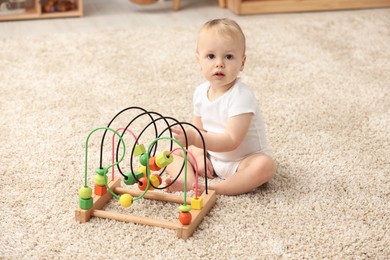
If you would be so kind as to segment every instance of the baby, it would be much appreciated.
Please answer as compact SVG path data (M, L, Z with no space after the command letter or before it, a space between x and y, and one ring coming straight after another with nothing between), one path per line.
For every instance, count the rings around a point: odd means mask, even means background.
M267 143L263 119L255 96L251 89L237 77L243 69L246 61L245 37L240 27L235 21L228 19L215 19L204 24L199 33L196 56L203 75L207 81L196 88L193 97L193 124L201 131L205 141L207 152L206 169L204 169L203 146L201 138L195 129L190 127L186 128L189 150L194 156L199 166L199 174L209 178L219 177L224 180L209 185L209 189L215 190L217 194L230 195L236 195L249 192L267 182L274 176L276 167ZM171 178L175 178L183 165L183 151L176 151L173 163L168 166L167 171ZM195 177L195 161L188 155L187 176L187 189L194 189ZM171 191L182 191L184 187L184 173L166 190ZM174 138L185 145L185 139L184 134L180 126L175 126L171 129L174 134ZM168 178L165 183L169 184L173 181Z

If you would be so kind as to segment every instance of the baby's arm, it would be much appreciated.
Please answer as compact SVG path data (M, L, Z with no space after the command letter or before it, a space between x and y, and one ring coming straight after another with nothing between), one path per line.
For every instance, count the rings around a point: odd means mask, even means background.
M241 143L247 133L249 127L253 116L252 112L243 114L231 117L228 119L227 126L224 133L218 134L208 133L203 130L203 126L200 117L194 117L193 122L196 127L200 129L204 138L206 145L207 150L218 152L226 152L231 151L237 148ZM202 140L196 130L187 127L186 131L189 143L188 145L193 145L200 148L203 148ZM180 127L173 127L172 130L175 134L175 138L182 143L185 144L185 140L184 135Z

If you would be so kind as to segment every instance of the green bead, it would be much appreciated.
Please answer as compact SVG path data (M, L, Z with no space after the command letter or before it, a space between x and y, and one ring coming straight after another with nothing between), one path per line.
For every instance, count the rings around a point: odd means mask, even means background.
M92 197L88 199L84 199L80 198L79 200L80 204L80 208L86 210L91 209L93 206L93 199Z
M143 173L141 172L134 172L134 176L131 172L129 172L125 173L126 177L124 179L124 183L127 185L132 185L136 183L139 179L143 177ZM135 175L135 179L134 177Z
M145 153L141 155L140 158L140 164L144 166L146 166L148 163L148 157L149 157L147 153Z
M108 170L107 168L97 168L96 171L96 173L100 175L104 175L107 174Z
M190 212L192 208L191 207L190 205L183 205L179 206L179 211L182 212Z

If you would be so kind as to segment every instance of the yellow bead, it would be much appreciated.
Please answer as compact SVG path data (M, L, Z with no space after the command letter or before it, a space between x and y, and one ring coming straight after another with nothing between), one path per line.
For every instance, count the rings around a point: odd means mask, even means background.
M119 199L120 205L126 208L132 205L133 199L133 197L129 194L124 194L122 195L121 195Z
M140 145L135 146L133 154L134 156L138 156L143 154L147 151L146 150L143 144L138 144Z
M96 174L94 178L94 180L95 184L101 186L105 186L105 183L107 181L107 177L106 175L102 175ZM106 181L105 180L106 178Z
M141 166L137 169L137 173L138 172L142 173L145 178L146 176L146 166Z
M168 165L173 162L173 155L171 154L167 156L168 151L163 151L163 152L156 156L155 162L158 167L163 168L167 166Z
M159 187L160 183L161 185L159 178L155 175L151 175L150 178L150 184L154 186L150 186L152 187L150 188L157 187L155 188Z
M92 189L88 186L84 186L79 189L79 194L80 198L85 199L85 200L91 198L92 194Z
M202 209L203 205L203 199L202 197L198 197L198 198L193 197L191 200L191 205L192 209L198 210Z

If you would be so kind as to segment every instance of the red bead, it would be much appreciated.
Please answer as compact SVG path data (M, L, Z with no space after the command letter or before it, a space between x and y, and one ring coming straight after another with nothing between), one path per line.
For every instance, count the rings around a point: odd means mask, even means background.
M189 225L191 223L192 217L191 213L189 212L180 212L179 215L179 221L184 225Z
M107 193L107 187L105 186L95 185L94 188L94 193L97 195L102 196Z
M139 179L138 184L138 188L143 191L145 190L148 184L148 181L146 177L143 177Z

